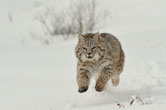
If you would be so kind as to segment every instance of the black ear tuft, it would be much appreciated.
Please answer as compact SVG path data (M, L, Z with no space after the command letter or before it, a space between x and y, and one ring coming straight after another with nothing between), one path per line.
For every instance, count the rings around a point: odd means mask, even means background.
M100 41L101 37L101 36L99 32L96 32L94 36L94 38L98 41Z
M79 40L83 40L84 38L84 36L79 32L77 32Z

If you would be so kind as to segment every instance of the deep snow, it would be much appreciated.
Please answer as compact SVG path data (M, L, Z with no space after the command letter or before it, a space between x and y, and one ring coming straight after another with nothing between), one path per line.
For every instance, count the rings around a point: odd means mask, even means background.
M15 11L14 22L12 23L7 21L5 16L8 11L6 6L1 7L4 11L0 15L3 19L0 22L0 110L42 110L81 109L95 110L100 109L108 110L113 109L119 109L118 103L125 107L121 109L132 110L141 110L139 109L147 110L164 110L166 107L166 51L166 30L166 17L165 13L166 7L166 1L162 0L115 0L105 0L101 5L108 7L111 11L112 18L106 22L106 27L99 29L99 32L108 32L114 34L121 41L126 57L124 70L120 77L121 77L120 85L116 88L112 87L111 83L109 82L105 90L100 93L96 92L94 88L95 83L93 80L87 92L82 94L77 92L76 77L76 65L77 59L75 58L74 49L77 42L76 38L65 41L59 40L55 40L53 44L49 45L43 45L29 38L26 32L27 30L27 26L32 23L31 9L36 10L33 6L33 0L29 1L27 0L30 5L26 7L26 2L20 2L20 0L15 0L15 5L19 4L17 8L23 11ZM136 95L141 97L141 98L146 104L142 105L135 101L131 106L129 99ZM3 3L5 2L0 0L0 4Z

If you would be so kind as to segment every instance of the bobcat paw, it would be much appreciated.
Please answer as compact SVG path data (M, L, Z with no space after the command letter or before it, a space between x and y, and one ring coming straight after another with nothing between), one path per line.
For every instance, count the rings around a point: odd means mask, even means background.
M86 87L82 87L78 89L78 92L82 93L87 91L88 90L88 86Z
M96 85L95 87L96 91L100 92L103 91L104 87L103 87Z
M112 79L112 83L114 87L118 86L119 84L119 82L120 80L118 75L115 75Z

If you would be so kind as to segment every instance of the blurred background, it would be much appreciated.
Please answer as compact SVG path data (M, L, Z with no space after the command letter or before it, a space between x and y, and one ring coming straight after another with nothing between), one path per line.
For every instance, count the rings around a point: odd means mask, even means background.
M37 110L78 109L116 109L120 109L119 104L124 106L124 109L158 109L163 110L166 106L166 48L166 30L166 0L62 0L0 0L0 103L0 109L5 110ZM95 81L92 81L91 86L87 92L83 94L79 94L77 91L76 76L76 66L77 60L75 56L74 50L78 40L77 37L77 32L86 33L93 33L98 31L101 33L110 33L116 36L120 41L124 50L126 58L124 71L121 75L121 80L120 85L116 88L112 87L111 82L109 83L107 88L103 92L99 93L94 90ZM134 99L135 96L140 98L131 107L129 99Z

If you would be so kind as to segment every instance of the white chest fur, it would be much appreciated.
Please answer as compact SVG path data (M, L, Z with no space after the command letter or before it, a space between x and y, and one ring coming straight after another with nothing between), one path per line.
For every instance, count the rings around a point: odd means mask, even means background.
M91 67L89 67L89 70L91 74L92 78L97 79L99 75L100 73L101 75L101 72L105 66L106 66L110 63L106 62L100 65L94 65Z

